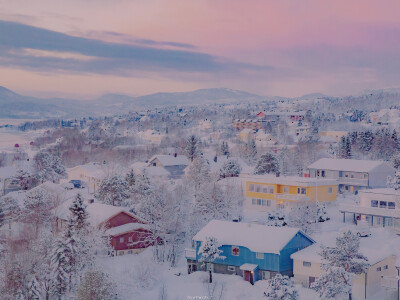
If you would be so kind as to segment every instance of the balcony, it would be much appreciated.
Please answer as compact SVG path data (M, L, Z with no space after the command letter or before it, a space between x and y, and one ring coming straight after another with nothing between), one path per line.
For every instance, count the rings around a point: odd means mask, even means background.
M368 186L368 179L353 178L347 177L340 177L337 179L340 185L341 184L354 185L359 186Z
M187 259L191 259L195 260L196 258L196 249L190 248L186 248L185 251L185 256Z
M360 204L356 205L352 204L340 204L339 203L338 208L340 212L346 212L359 214L366 215L380 216L385 217L400 218L400 210L398 209L391 209L383 208L371 207L361 206Z
M275 194L274 195L275 199L280 200L292 201L301 202L306 202L310 200L310 197L304 195L296 194L289 194L281 193L277 193Z

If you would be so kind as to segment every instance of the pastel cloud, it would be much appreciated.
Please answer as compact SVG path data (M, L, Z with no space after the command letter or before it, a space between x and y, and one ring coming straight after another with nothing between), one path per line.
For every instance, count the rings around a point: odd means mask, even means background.
M338 0L334 1L306 0L297 1L265 0L242 1L238 0L199 1L171 0L167 1L155 0L77 1L41 0L41 5L29 2L23 7L16 2L8 3L6 11L0 11L0 18L20 22L25 19L20 16L31 15L32 19L26 19L29 24L49 30L34 41L28 39L32 26L20 36L24 43L10 36L5 41L0 31L0 46L3 52L1 64L9 69L16 68L35 71L58 72L95 73L103 73L115 82L119 76L132 76L132 82L142 76L153 79L156 91L167 90L161 81L168 78L168 89L185 90L195 87L209 87L222 86L245 89L263 94L297 95L310 92L323 92L335 94L351 93L364 89L396 86L400 80L400 23L398 16L400 0ZM40 54L27 52L26 48L52 52L64 52L62 57L45 52ZM60 89L68 90L68 81ZM148 92L139 88L134 92L143 93ZM73 52L80 58L64 54Z

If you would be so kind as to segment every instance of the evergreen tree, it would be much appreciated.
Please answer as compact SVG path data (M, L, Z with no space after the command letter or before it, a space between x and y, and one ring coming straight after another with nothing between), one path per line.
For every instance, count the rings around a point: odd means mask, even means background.
M264 297L269 300L295 300L299 299L299 295L294 283L292 279L285 275L278 274L273 278L268 280L266 290L264 293Z
M241 171L241 168L239 164L236 160L232 160L230 159L223 164L220 170L220 176L221 178L232 177L238 177Z
M256 144L254 139L251 139L249 143L247 145L247 152L248 160L251 166L252 165L257 161L257 156L258 154Z
M131 169L127 174L125 178L125 180L127 184L130 191L133 191L135 184L136 180L136 176L133 170Z
M68 257L70 256L69 251L64 235L61 235L55 242L53 246L52 257L52 272L54 280L54 291L53 293L56 298L60 300L64 298L68 288L70 273Z
M119 206L123 205L125 201L129 198L129 193L128 184L124 177L117 175L112 176L104 178L99 186L98 192L96 196L100 202L111 205L115 206Z
M221 145L221 155L225 155L228 156L230 155L228 143L224 141L223 141Z
M193 161L199 154L199 145L200 141L199 140L195 135L192 135L188 137L186 141L185 154L190 161Z
M353 278L355 274L366 272L369 266L367 258L359 252L360 241L358 236L349 230L344 232L336 238L336 247L326 247L322 246L322 250L320 254L327 263L322 266L323 273L312 285L311 287L318 292L323 299L328 299L338 297L342 297L348 295L350 300L351 298L352 277Z
M223 252L220 248L222 246L216 238L212 237L207 237L205 241L201 242L201 245L198 251L198 255L200 256L199 260L200 262L204 262L206 265L210 264L216 260L216 259L220 259L224 260L226 257L221 255L222 251ZM212 283L212 272L210 268L209 271L209 283Z
M268 154L263 154L257 164L254 171L254 174L258 175L269 174L273 173L274 174L279 172L279 166L277 160L274 155L267 153Z

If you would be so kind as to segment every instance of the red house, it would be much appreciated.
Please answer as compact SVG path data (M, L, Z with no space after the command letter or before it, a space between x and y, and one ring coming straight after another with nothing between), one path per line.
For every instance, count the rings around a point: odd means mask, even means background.
M106 228L105 233L109 235L111 245L114 250L114 255L118 256L126 254L135 254L154 244L154 240L153 235L147 223L143 220L131 213L126 208L109 205L94 202L87 205L87 211L89 215L89 222L93 227L102 228ZM62 229L68 217L69 211L68 209L71 203L68 201L56 209L57 225L58 229Z

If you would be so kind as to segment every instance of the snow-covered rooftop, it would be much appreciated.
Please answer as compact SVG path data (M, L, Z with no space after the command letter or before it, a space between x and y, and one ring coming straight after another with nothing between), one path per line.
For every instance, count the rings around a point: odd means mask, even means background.
M142 229L147 229L150 227L146 224L138 223L129 223L122 225L108 229L106 232L108 235L115 236L123 234L134 230L144 228Z
M89 217L89 221L92 226L99 226L103 222L107 220L113 216L121 212L124 212L128 214L133 215L127 208L123 207L119 207L105 204L95 202L93 203L87 203L87 210ZM70 213L69 209L74 199L69 199L71 200L66 201L59 206L55 209L55 213L57 217L64 220L68 219ZM135 216L135 218L139 218Z
M85 172L87 176L95 177L96 178L101 178L105 176L106 174L105 170L104 169L104 165L98 164L100 163L94 163L93 162L83 165L81 165L68 169L67 172L73 171L77 169L80 169L84 171L82 172Z
M158 159L164 167L167 166L186 165L190 164L189 163L189 161L186 156L182 155L176 155L178 156L170 155L156 155L149 160L151 163L154 159Z
M256 224L238 222L232 222L216 220L212 220L194 236L193 240L200 241L205 241L207 237L214 237L223 245L232 245L246 247L255 252L279 254L286 244L300 231L298 228L269 226Z
M265 175L254 175L242 176L246 181L259 182L259 183L272 184L290 185L299 186L316 186L333 185L337 185L337 180L331 179L312 178L308 177L286 176L281 176L277 177L274 175L267 174Z
M322 169L340 171L368 172L374 169L382 164L386 163L382 161L367 160L345 159L322 158L308 166L309 169Z

